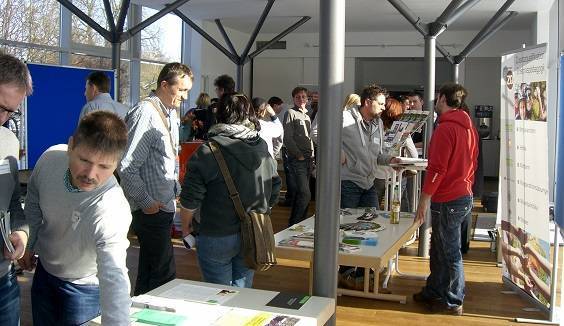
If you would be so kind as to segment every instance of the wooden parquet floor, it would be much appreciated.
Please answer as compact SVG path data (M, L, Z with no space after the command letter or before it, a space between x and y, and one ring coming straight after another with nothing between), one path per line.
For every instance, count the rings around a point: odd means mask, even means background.
M392 278L389 287L393 293L408 295L408 303L404 304L352 297L342 296L337 299L337 325L343 326L362 325L502 325L513 324L512 320L516 317L533 318L544 318L540 312L527 312L522 309L531 306L516 294L502 294L505 289L501 281L501 268L496 266L494 253L490 252L489 243L472 241L469 253L463 258L466 277L467 294L464 305L464 316L458 317L427 314L424 309L412 301L411 295L419 290L424 285L423 281ZM267 290L303 292L308 292L308 269L304 263L282 260L280 265L255 276L254 287ZM175 255L178 278L197 280L201 280L195 252L184 249L180 242L175 240ZM421 274L428 273L428 259L416 257L416 243L405 249L400 257L401 271ZM22 293L22 325L31 325L31 315L30 292L32 273L25 272L19 279ZM132 235L127 261L133 286L136 275L138 248L135 237ZM273 223L276 231L286 228L289 208L275 207L273 214ZM310 210L314 209L312 202Z

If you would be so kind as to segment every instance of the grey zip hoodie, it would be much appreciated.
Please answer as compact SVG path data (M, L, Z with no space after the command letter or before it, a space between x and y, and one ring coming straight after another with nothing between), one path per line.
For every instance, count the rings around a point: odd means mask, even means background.
M383 132L383 124L379 117L370 122L372 126L371 134L362 127L363 119L357 107L354 107L343 111L342 150L346 158L345 164L341 166L341 180L346 180L351 181L363 189L369 189L374 183L375 178L379 177L377 165L388 165L393 156L383 154L382 150Z

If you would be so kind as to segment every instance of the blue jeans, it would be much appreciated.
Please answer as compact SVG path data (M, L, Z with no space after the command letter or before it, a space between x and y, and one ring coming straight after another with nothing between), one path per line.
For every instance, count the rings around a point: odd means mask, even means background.
M0 325L5 326L17 326L20 322L20 298L19 294L20 290L14 269L12 268L7 274L0 278Z
M248 268L245 262L244 257L241 251L241 241L240 232L232 235L215 237L201 234L197 238L197 249L199 266L205 282L248 288L252 287L254 271Z
M464 274L461 250L461 226L467 217L471 213L473 202L472 196L465 196L449 202L439 203L431 202L432 228L430 258L430 267L431 273L423 290L423 295L429 299L438 300L444 303L450 308L461 306L463 303L465 292L465 285Z
M368 189L364 189L360 187L353 182L348 180L342 180L341 183L341 208L373 207L378 207L378 197L376 192L375 185Z
M307 218L308 208L311 197L311 191L310 193L309 183L311 164L311 159L298 160L294 158L289 158L289 170L291 178L294 180L295 190L289 221L289 226L299 223Z
M80 285L62 280L48 273L38 261L33 280L31 292L33 323L34 326L60 325L84 325L90 320L100 315L99 292L99 285Z

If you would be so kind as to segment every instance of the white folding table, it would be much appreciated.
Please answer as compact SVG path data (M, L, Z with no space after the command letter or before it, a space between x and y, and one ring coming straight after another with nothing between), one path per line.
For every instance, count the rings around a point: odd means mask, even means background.
M360 246L360 251L349 253L339 252L338 257L338 264L341 265L361 267L365 267L364 284L363 291L338 288L340 294L406 303L406 296L386 293L379 293L379 272L383 267L387 267L390 260L394 257L405 242L409 240L418 227L414 222L414 215L411 213L405 213L401 212L400 224L390 224L389 219L380 216L372 221L385 226L384 230L377 232L378 236L378 241L376 246ZM276 257L284 259L303 261L310 263L310 288L311 290L312 278L313 250L309 248L304 248L281 246L278 243L282 240L287 239L304 231L293 231L286 229L275 234L276 248ZM366 211L363 207L358 209L347 209L353 215L343 215L341 219L341 223L349 223L357 221L357 218ZM311 217L299 223L309 230L314 230L314 217ZM370 292L370 269L374 269L374 288ZM338 268L338 266L327 266L327 268ZM386 213L381 211L376 213Z

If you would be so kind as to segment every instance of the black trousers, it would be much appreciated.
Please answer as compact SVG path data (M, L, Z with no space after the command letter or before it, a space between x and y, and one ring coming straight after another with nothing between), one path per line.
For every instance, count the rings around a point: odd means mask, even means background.
M161 211L155 214L148 215L139 210L132 212L133 217L132 224L133 229L137 236L140 245L138 271L134 295L140 295L152 290L172 280L176 277L176 270L172 245L171 240L171 230L174 213Z

